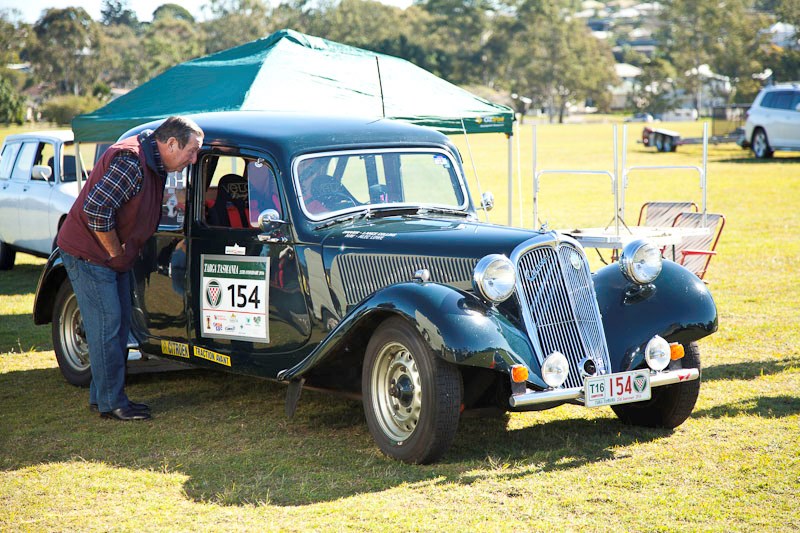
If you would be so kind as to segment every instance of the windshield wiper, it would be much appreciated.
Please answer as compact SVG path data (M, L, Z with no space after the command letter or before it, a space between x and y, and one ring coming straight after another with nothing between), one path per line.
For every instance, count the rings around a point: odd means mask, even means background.
M314 227L314 229L317 230L323 229L340 223L349 221L353 221L360 217L365 216L369 210L360 212L343 214L332 218Z
M428 206L426 207L420 207L417 212L420 214L438 213L465 217L469 218L473 215L469 212L451 208L432 206Z

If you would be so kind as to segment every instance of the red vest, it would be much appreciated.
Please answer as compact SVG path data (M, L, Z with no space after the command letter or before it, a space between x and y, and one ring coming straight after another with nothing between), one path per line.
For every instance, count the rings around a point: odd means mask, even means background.
M164 187L163 180L147 165L145 154L136 136L118 142L110 147L98 161L80 192L59 232L57 244L63 250L73 256L98 264L105 264L117 271L122 272L130 270L144 244L156 230L160 219ZM126 244L124 257L115 258L112 263L108 263L109 255L88 225L88 218L83 208L88 194L106 172L113 158L121 151L131 152L138 157L140 166L143 170L143 180L140 192L117 210L115 230L121 243Z

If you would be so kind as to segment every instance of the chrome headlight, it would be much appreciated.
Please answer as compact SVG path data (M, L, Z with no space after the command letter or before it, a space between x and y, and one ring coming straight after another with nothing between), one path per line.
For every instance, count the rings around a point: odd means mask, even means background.
M643 240L634 240L626 245L623 250L619 262L620 268L625 276L631 281L638 284L647 284L655 280L662 270L662 259L660 250L656 245L651 242Z
M566 356L557 351L553 351L545 360L542 366L542 377L546 384L552 388L556 388L562 385L567 379L569 372L569 366Z
M499 303L504 301L512 295L516 284L516 271L512 262L506 256L498 254L492 254L483 257L476 266L473 275L473 286L478 293L488 300L494 303Z
M671 352L669 343L663 338L657 335L656 334L647 344L645 350L645 358L647 363L650 368L656 371L660 371L664 369L669 365L671 358Z

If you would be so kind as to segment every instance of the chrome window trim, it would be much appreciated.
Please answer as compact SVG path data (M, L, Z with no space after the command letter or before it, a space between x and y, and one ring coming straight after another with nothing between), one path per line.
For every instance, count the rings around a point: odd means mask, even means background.
M323 157L348 156L367 154L379 155L389 153L421 153L440 154L448 158L456 175L464 199L461 205L455 206L451 205L408 203L370 204L376 207L385 205L395 207L407 206L412 207L439 207L451 209L468 209L470 197L464 177L455 157L450 151L437 147L426 148L422 147L394 148L391 148L383 148L348 150L341 150L322 152L317 152L300 155L293 160L291 166L293 186L302 211L309 220L316 222L344 214L363 210L366 206L356 206L349 208L317 215L310 213L307 209L301 193L301 189L298 171L299 164L305 160Z

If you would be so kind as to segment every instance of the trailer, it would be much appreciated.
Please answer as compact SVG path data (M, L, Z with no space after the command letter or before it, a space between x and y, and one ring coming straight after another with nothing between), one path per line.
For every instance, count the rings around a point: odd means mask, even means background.
M654 147L660 152L675 152L678 146L692 144L703 144L703 137L681 138L681 134L675 131L662 128L645 127L643 130L641 141L645 147ZM714 144L733 142L739 142L744 136L744 131L741 127L725 135L718 135L709 137L708 142Z
M733 104L724 106L714 106L712 112L712 135L708 138L708 142L714 144L733 142L740 144L744 136L744 123L749 105ZM646 126L642 133L641 143L647 147L654 147L660 152L674 152L679 145L692 144L703 144L703 137L682 138L678 132L664 128L655 128L651 126Z

